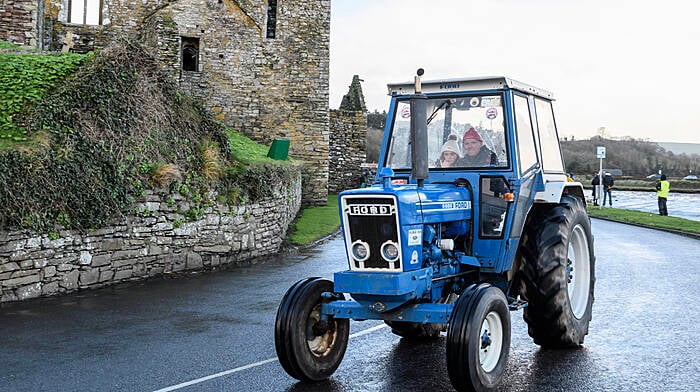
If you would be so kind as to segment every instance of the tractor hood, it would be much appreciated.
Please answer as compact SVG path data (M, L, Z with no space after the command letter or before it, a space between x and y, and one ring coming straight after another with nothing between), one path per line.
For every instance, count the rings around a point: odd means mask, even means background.
M443 229L464 232L467 226L466 221L472 219L472 199L468 188L451 184L427 184L421 188L416 185L402 185L376 186L342 192L339 197L339 209L350 269L354 271L375 271L394 272L414 270L421 267L423 258L423 241L430 242L434 240L435 229L425 225L443 224Z
M430 184L420 187L414 184L408 185L394 185L388 188L376 186L369 188L364 188L345 191L340 194L340 198L356 198L371 199L375 197L394 197L398 204L400 225L408 225L442 223L452 221L460 221L472 218L472 199L469 189L463 186L458 186L451 184ZM343 214L341 200L341 214Z

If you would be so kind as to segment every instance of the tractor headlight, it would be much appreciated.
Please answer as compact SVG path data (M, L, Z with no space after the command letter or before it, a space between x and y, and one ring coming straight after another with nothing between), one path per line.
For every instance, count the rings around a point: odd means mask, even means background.
M391 262L395 262L399 257L399 251L398 247L396 243L392 241L388 241L381 245L381 254L383 258L387 261Z
M369 257L369 247L367 243L358 240L353 243L351 247L352 255L356 260L361 262L367 260Z

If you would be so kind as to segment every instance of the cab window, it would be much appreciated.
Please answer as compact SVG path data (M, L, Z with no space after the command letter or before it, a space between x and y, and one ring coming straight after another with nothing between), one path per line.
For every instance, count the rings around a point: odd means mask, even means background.
M527 98L519 95L514 95L514 104L517 139L517 148L519 159L521 174L524 173L537 163L537 159L535 143L533 135L533 130Z
M539 98L535 98L535 108L537 116L541 146L541 151L544 172L555 172L562 173L564 169L553 113L551 102Z
M484 167L505 168L509 167L504 124L503 99L501 95L466 95L462 96L431 97L428 101L427 118L429 169L483 169ZM410 144L410 104L407 99L397 102L386 161L386 166L396 169L409 169L411 165Z

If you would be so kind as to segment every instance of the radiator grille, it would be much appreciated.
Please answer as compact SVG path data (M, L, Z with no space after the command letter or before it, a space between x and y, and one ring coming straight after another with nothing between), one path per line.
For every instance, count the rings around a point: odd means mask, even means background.
M381 254L381 246L388 241L393 241L400 250L400 241L398 229L398 218L395 197L387 195L388 196L358 197L344 197L342 201L346 246L349 257L351 270L379 270L402 271L402 260L400 251L398 260L391 262L384 259ZM369 257L363 261L359 261L353 257L351 247L357 241L361 241L367 244L369 248Z

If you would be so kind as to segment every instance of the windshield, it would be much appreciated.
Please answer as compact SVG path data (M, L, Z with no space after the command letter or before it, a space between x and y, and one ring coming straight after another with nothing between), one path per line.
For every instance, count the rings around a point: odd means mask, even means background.
M506 145L503 114L503 100L501 95L471 96L432 98L428 100L427 116L429 168L465 168L494 167L508 167L508 157L506 153ZM410 139L410 104L408 100L397 102L386 166L395 169L411 169Z

